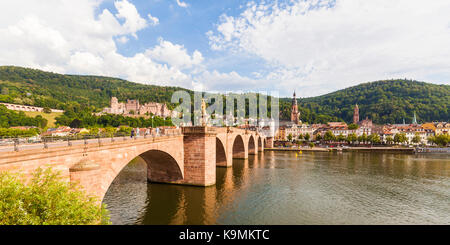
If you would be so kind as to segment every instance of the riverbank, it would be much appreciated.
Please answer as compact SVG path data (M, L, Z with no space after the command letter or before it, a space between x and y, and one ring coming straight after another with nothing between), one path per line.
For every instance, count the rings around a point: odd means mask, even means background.
M405 148L383 147L359 147L337 148L329 148L319 147L315 147L313 148L265 148L266 151L294 151L317 152L340 152L338 151L347 152L366 152L389 153L397 153L412 154L416 153L414 148Z
M399 153L414 154L415 152L415 148L403 148L385 147L352 147L348 148L343 148L342 151L345 152L368 152L387 153Z
M296 151L315 152L328 152L332 150L333 149L328 148L316 147L312 148L265 148L266 151Z

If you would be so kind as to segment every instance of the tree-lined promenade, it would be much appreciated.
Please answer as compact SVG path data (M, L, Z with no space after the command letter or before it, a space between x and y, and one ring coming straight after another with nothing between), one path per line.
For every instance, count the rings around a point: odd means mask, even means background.
M323 144L332 145L349 145L353 146L364 145L382 145L386 146L399 145L405 145L409 143L405 133L398 133L393 136L395 137L389 136L387 137L385 142L382 142L380 135L373 133L375 134L366 135L365 133L359 136L354 133L345 136L341 134L337 136L331 131L326 131L323 137L320 134L316 135L315 140L312 139L310 134L301 135L300 134L296 140L292 135L288 135L287 138L289 143L299 145L314 145L314 142ZM436 146L440 146L444 147L450 144L450 134L442 134L437 136L431 136L426 140L431 144ZM421 138L419 134L417 134L412 138L411 143L414 145L421 145Z

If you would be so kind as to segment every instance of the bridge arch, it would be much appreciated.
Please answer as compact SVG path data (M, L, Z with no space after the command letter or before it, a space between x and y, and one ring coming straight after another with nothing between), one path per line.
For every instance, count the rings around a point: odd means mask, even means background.
M181 151L172 145L175 141L169 141L153 144L141 144L134 148L116 149L113 151L97 152L97 155L92 159L98 161L107 162L110 164L103 164L96 174L101 188L87 185L88 189L92 188L92 190L102 201L114 180L131 161L137 157L141 158L147 164L147 179L149 182L164 183L181 183L184 179L184 172L183 151ZM81 182L91 182L88 179Z
M216 166L222 166L226 167L227 165L227 156L225 146L222 141L222 140L217 137L216 138Z
M148 181L153 182L158 182L165 183L178 181L183 179L183 173L179 165L175 159L169 154L163 151L159 150L150 150L139 155L147 164L147 177Z
M258 150L259 151L264 151L263 144L263 138L260 136L259 135L257 142L258 140L258 148L257 146Z
M256 144L255 139L253 135L250 135L248 145L248 154L254 155L257 154Z
M237 135L234 139L232 150L232 154L233 158L238 158L245 159L246 153L245 155L246 151L244 141L241 135Z

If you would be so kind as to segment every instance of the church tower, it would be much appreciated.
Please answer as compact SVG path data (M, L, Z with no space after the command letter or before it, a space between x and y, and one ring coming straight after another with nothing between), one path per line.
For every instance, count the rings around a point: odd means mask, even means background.
M412 124L417 125L418 124L417 121L416 113L414 111L414 118L413 116Z
M358 124L359 120L359 108L357 104L356 105L354 109L353 122L354 124Z
M299 124L300 120L300 112L298 110L298 106L297 102L296 95L295 91L294 91L292 103L291 114L291 122L296 123L294 124Z

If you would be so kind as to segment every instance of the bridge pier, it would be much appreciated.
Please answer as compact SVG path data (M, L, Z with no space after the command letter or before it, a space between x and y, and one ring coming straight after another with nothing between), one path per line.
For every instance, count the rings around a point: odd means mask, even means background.
M273 148L274 146L274 139L272 137L268 137L267 139L266 137L266 141L264 145L264 148Z
M182 130L184 136L183 140L184 146L184 177L183 184L202 186L208 186L216 184L216 132L211 128L200 126L195 127L184 127Z

